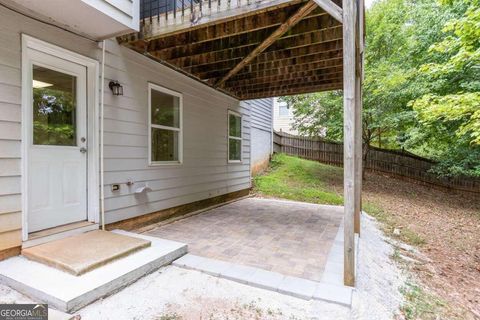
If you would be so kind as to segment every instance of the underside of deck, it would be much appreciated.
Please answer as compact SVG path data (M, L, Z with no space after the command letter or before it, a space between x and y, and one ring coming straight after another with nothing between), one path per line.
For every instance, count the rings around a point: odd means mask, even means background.
M155 60L170 66L183 73L241 100L290 95L338 89L342 88L343 61L342 44L342 24L312 1L295 0L204 23L200 23L172 31L165 26L165 18L162 14L144 19L141 32L119 38L120 43ZM334 2L341 8L341 1L335 0Z
M141 32L118 38L119 43L240 100L256 99L343 89L344 139L344 285L355 286L355 259L354 234L360 232L362 169L362 89L364 42L364 0L258 0L254 2L250 0L227 0L142 0L151 8L143 15ZM185 14L185 3L190 4L190 14ZM158 4L152 11L152 3ZM176 9L179 2L182 10Z

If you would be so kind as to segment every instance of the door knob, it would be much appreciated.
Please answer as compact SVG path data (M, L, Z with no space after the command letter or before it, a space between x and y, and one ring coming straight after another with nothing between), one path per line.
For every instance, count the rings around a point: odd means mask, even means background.
M80 150L81 153L86 153L87 151L88 150L84 147L81 147Z

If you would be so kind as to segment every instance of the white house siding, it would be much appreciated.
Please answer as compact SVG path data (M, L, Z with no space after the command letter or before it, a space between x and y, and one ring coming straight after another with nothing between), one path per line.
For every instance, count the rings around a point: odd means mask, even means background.
M250 109L248 104L240 106L238 101L214 90L117 44L113 41L108 41L107 46L105 74L105 187L106 223L112 222L223 194L250 188ZM26 34L95 59L100 60L101 51L96 43L25 17L0 7L0 250L21 245L21 33ZM183 165L149 167L147 157L147 137L148 120L147 85L149 81L182 93L184 98L183 121L184 132ZM239 164L227 164L227 121L229 108L243 114L243 162ZM120 81L124 89L124 96L112 96L108 84L111 79ZM145 181L153 190L146 195L133 195L134 188ZM111 192L110 183L125 183L129 178L136 182L132 188L122 184L119 191Z
M130 50L109 42L108 46L105 87L112 80L118 80L124 87L124 95L119 97L112 96L106 88L105 105L105 188L106 222L110 223L143 214L156 211L248 188L250 187L250 109L248 104L240 106L238 100L233 99L157 63ZM147 86L148 81L156 84L183 93L183 129L183 164L148 167L147 128L148 115ZM227 164L227 130L228 108L243 114L243 162L239 164ZM145 183L153 190L145 195L136 195L132 192L135 186ZM136 183L130 188L122 184L120 191L111 192L110 187L112 183L124 183L130 179Z
M251 100L244 102L250 104L251 108L251 122L252 120L251 129L251 166L252 174L258 173L264 170L268 165L272 151L272 137L273 121L272 117L273 111L273 100L271 97L266 99Z

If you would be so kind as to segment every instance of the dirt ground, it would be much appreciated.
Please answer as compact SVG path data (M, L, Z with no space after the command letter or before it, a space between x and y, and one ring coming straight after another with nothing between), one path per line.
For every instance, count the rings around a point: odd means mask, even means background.
M453 318L464 319L480 319L480 195L436 188L375 173L367 173L363 188L363 201L374 204L390 215L394 223L387 231L394 235L408 232L412 241L419 250L419 254L408 252L402 252L412 258L409 268L418 276L419 280L446 302L448 306L447 314ZM341 193L342 181L331 181L332 185Z

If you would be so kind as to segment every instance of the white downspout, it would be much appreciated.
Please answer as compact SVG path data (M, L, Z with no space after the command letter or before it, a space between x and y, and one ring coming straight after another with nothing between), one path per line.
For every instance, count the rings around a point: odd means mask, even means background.
M271 113L270 127L271 139L270 153L270 157L273 155L274 151L274 129L273 125L274 119L274 113L275 99L277 98L272 98Z
M105 77L105 45L106 43L104 39L102 42L102 54L101 77L101 89L100 96L101 94L100 105L100 205L102 230L105 230L105 217L104 194L104 89L105 83L104 85Z

